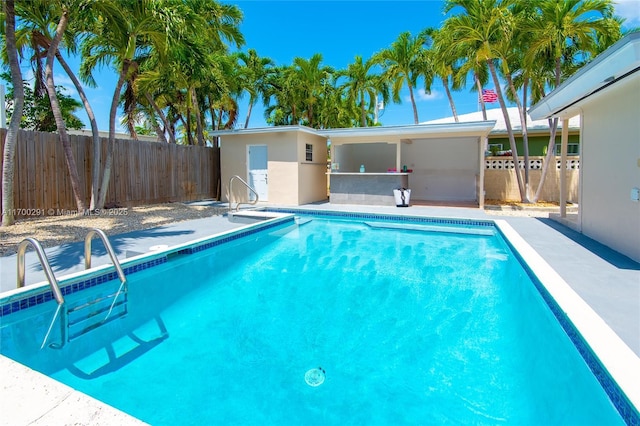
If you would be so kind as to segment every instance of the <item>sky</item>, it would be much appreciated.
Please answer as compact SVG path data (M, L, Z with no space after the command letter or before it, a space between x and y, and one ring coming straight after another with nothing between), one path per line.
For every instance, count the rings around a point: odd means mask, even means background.
M402 32L407 31L414 35L428 27L439 27L445 18L442 12L443 1L433 0L392 1L388 0L325 1L307 0L231 0L223 2L237 5L243 11L244 17L240 29L245 38L245 44L240 50L255 49L260 56L271 58L278 65L290 65L295 57L309 58L316 53L322 53L323 64L338 69L346 68L358 54L366 60L376 52L390 46ZM101 130L108 130L108 113L116 81L116 73L106 66L94 75L99 86L95 88L86 88L91 105L98 118L98 125ZM451 116L452 112L441 82L435 81L430 94L426 94L423 87L418 87L417 96L418 113L420 122ZM402 104L388 103L380 114L380 121L384 126L413 124L413 112L406 87L402 94ZM617 0L616 14L626 19L625 27L640 27L640 0ZM468 84L466 89L453 93L455 105L459 114L478 111L477 94L469 92L472 85ZM54 71L55 83L69 88L67 94L77 97L71 81L61 68ZM266 127L262 106L259 102L254 108L251 117L249 127ZM238 126L244 125L246 115L248 95L240 103ZM89 129L89 122L84 111L79 111L78 115ZM70 59L71 67L77 71L79 65L77 60ZM26 61L23 68L25 73L28 69ZM498 107L497 103L488 106Z

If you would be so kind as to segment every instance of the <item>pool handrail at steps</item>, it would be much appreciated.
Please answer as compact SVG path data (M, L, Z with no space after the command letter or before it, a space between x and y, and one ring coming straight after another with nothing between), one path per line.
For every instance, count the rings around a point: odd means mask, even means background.
M22 288L25 284L25 256L27 247L31 244L38 256L39 260L49 284L54 297L58 304L61 305L65 303L65 301L56 278L52 270L47 257L39 241L32 237L28 237L21 241L18 246L17 255L17 288Z
M37 253L39 260L50 286L53 295L58 305L41 345L42 350L48 340L54 324L59 315L61 310L66 310L65 300L60 289L59 284L52 270L46 254L38 240L34 238L28 237L21 241L18 246L17 255L17 288L24 288L25 280L25 256L27 247L31 245ZM65 315L63 314L60 321L60 330L63 342L59 345L51 343L51 347L60 348L64 345L64 338L66 327Z
M85 328L74 336L68 336L70 340L96 328L105 323L109 319L118 299L119 295L124 292L124 301L117 305L124 305L124 311L120 312L116 318L126 315L127 311L127 297L128 291L127 280L123 270L106 234L103 230L96 228L91 228L85 237L84 247L85 261L85 269L90 269L92 257L91 250L91 244L94 236L98 235L102 241L109 256L115 268L121 283L116 293L102 298L96 299L95 302L113 297L112 302L104 319L101 321ZM82 309L91 307L92 303L88 303L68 310L68 313ZM88 315L87 319L98 314L95 312ZM69 328L74 323L68 321Z
M229 214L234 210L233 207L232 197L233 193L232 187L233 181L237 179L241 182L255 195L255 200L248 202L239 202L236 204L235 211L237 212L241 204L253 205L257 204L259 200L259 196L256 190L238 175L235 175L230 178L229 183Z
M62 348L66 342L82 335L104 324L108 321L115 306L123 306L123 311L119 312L113 319L121 317L127 314L127 279L106 234L98 228L91 228L85 238L84 250L85 254L85 269L91 269L91 240L97 234L103 242L105 248L111 259L121 283L116 293L105 297L100 297L94 301L72 307L68 307L46 254L39 241L31 237L26 238L19 244L17 252L17 289L25 286L25 256L27 247L31 245L35 249L54 298L58 305L55 313L44 339L41 348L43 348L48 340L54 324L62 309L60 317L61 335L61 344L51 343L50 347L57 349ZM101 301L110 298L114 298L108 309L104 309L88 313L86 317L79 320L70 321L69 315L74 312L78 312L86 309ZM108 311L104 318L72 335L69 331L70 327L89 319L104 311ZM119 295L124 292L124 300L116 305Z
M122 283L126 282L126 277L113 249L105 232L97 228L91 228L85 238L84 246L85 264L85 269L90 269L92 260L91 249L91 243L94 236L97 235L100 237L121 281Z

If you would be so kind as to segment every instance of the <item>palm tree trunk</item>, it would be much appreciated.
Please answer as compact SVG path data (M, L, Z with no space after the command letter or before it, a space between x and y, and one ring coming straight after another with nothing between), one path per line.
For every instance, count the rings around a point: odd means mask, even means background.
M526 115L515 87L513 81L511 73L508 72L504 74L513 95L518 111L522 128L523 148L524 172L524 199L521 201L528 203L529 201L529 161L528 138Z
M166 117L164 113L158 106L148 92L145 92L145 97L155 112L160 118L163 123L165 129L169 134L169 143L175 143L175 136L171 130L171 126ZM164 132L160 132L158 135L163 142L167 142Z
M130 65L130 61L125 59L115 88L110 109L109 122L109 137L107 149L107 153L100 192L96 209L103 209L105 204L108 188L110 183L111 171L113 163L113 156L115 148L115 123L117 111L117 107L119 102L121 90L127 76Z
M163 130L155 120L153 120L151 124L153 127L158 137L160 143L168 144L165 134Z
M537 189L535 194L533 198L534 203L538 201L541 194L544 182L548 173L548 170L555 156L555 142L558 122L558 118L554 118L553 120L549 119L550 136L549 141L547 148L547 153L544 160L542 168L540 181Z
M361 115L361 125L362 127L366 127L366 116L365 103L364 94L363 92L360 103ZM376 106L373 108L377 108L377 104Z
M482 86L478 77L476 73L474 73L474 78L476 85L478 94L478 98L480 105L481 103L481 108L483 116L483 121L487 121L486 107L482 96Z
M191 130L191 112L189 107L187 105L187 113L184 115L186 116L183 120L186 136L187 134L188 145L192 146L196 144L194 144L193 136ZM184 122L184 119L186 119L186 122Z
M101 145L100 141L99 130L96 119L85 92L81 84L62 56L59 51L56 51L56 58L72 81L77 91L87 113L89 119L92 132L93 153L92 160L92 180L91 189L90 210L95 210L99 191L101 164Z
M14 106L12 116L5 137L5 141L3 155L2 178L2 226L7 226L11 225L16 221L13 213L14 209L13 186L14 188L15 154L18 134L23 112L24 100L24 90L21 72L18 59L18 53L16 48L15 25L15 15L14 0L6 0L5 6L6 30L5 28L6 48L14 91Z
M313 110L314 112L313 104L310 103L308 107L308 113L309 127L313 127Z
M534 202L537 202L540 196L552 159L555 155L555 142L558 123L558 119L554 117L553 124L549 118L550 132L550 137L547 149L547 154L544 161L540 181L534 197ZM560 58L556 58L555 65L555 87L560 86L561 74L561 62Z
M250 118L252 111L253 104L255 103L255 100L253 96L251 96L249 102L247 114L244 127L245 129L248 128Z
M456 123L459 122L459 119L452 96L451 92L448 86L448 76L446 79L442 77L442 80L452 112L454 119Z
M78 212L84 213L85 209L85 205L79 179L77 167L66 129L66 127L57 97L53 73L53 67L55 55L58 49L58 46L68 23L68 10L64 9L56 30L56 34L51 43L48 50L45 73L47 84L47 88L50 100L52 112L54 116L61 143L62 143L68 170L70 175L71 184Z
M191 94L191 98L194 110L195 117L196 123L196 128L197 144L200 146L205 146L205 142L204 138L202 121L201 116L198 99L197 98L197 94L195 88L190 89Z
M411 83L408 84L409 89L410 97L413 109L414 120L414 124L419 124L419 122L417 108Z
M514 135L507 109L502 92L496 70L493 60L489 59L487 62L492 76L498 97L499 102L505 119L505 123L507 130L514 163L514 170L518 185L520 196L522 201L526 200L525 193L521 175L519 169L518 156L516 144Z

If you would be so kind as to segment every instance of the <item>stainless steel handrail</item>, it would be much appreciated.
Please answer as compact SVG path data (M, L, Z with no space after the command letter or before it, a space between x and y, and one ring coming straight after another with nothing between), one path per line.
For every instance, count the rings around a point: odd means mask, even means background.
M22 240L18 246L17 255L17 288L22 288L25 284L25 255L27 247L31 244L38 256L54 297L58 304L61 305L65 302L57 280L52 270L47 257L40 243L36 239L29 237Z
M127 281L124 272L118 260L106 234L101 230L97 228L91 228L85 238L84 250L85 256L85 269L91 269L91 244L92 238L96 235L98 235L102 241L108 253L120 279L121 283L114 297L109 310L103 321L107 320L111 314L117 300L124 288L127 292Z
M244 180L238 175L235 175L230 178L229 183L229 212L233 211L232 203L233 205L232 198L233 192L232 188L232 184L234 180L238 180L244 184L255 196L255 200L251 202L238 202L236 205L235 211L238 211L241 204L253 205L257 204L259 200L259 196L255 189L252 187Z
M61 342L60 344L51 343L50 346L57 349L62 348L66 340L66 320L63 315L59 316L62 310L66 312L65 301L56 278L52 270L47 257L40 243L34 238L28 237L21 241L18 246L17 255L17 288L22 288L25 284L25 256L27 247L31 245L37 254L54 297L58 305L41 345L40 349L43 349L50 336L55 320L60 316L60 334Z
M104 245L106 250L109 255L119 277L122 282L126 282L126 278L124 273L112 247L105 233L101 230L97 228L91 228L85 238L84 250L85 260L85 269L91 269L91 242L94 235L98 235L102 241Z

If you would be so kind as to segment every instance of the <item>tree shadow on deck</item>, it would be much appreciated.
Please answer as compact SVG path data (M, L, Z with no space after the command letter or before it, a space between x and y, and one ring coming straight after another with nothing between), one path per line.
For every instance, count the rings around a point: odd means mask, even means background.
M130 250L146 252L149 249L141 250L131 244L137 239L147 239L149 247L153 246L155 241L158 244L162 243L169 237L192 234L195 232L191 230L173 231L167 231L165 226L150 229L137 231L128 233L108 236L109 241L117 257L121 260L125 257L126 251ZM67 243L53 249L47 250L47 256L52 269L56 271L68 270L78 265L84 265L84 241L79 242ZM99 237L95 236L92 240L91 249L92 258L108 255L105 246ZM32 269L34 271L43 271L42 265L38 262ZM111 263L110 259L107 263ZM95 262L92 266L96 266Z

